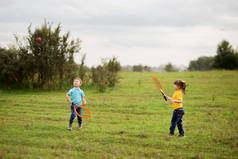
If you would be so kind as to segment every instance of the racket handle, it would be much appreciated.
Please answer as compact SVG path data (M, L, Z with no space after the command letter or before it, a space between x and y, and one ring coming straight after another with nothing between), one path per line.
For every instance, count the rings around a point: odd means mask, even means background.
M163 94L163 96L165 100L166 102L167 100L167 99Z
M164 93L161 91L161 93L163 96L165 100L166 102L167 100L167 99Z

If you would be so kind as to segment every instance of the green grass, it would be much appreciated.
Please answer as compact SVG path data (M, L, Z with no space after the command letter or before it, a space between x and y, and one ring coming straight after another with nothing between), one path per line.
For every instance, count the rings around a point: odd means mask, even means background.
M67 90L54 92L44 91L0 91L0 158L8 159L25 158L33 159L60 158L71 159L75 158L92 159L101 159L108 158L113 159L136 158L182 158L238 158L238 71L213 71L209 72L158 73L120 73L120 84L115 88L101 94L91 89L85 91L88 107L92 113L91 119L83 119L83 129L78 130L76 119L73 125L73 131L66 131L70 114L70 107L65 98ZM173 82L177 79L181 79L185 80L189 83L183 104L185 108L184 125L186 138L172 137L167 136L172 113L172 107L164 101L152 80L152 75L158 75L165 88L165 92L171 96L173 92ZM212 95L215 95L215 100L212 102ZM179 133L176 128L176 135Z

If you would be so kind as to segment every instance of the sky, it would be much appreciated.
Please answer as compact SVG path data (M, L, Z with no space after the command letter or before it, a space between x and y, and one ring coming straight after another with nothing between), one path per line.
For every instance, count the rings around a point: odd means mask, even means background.
M75 61L79 62L83 54L86 53L86 65L91 66L95 66L101 63L101 58L109 58L116 56L122 65L134 65L139 64L153 66L165 65L169 62L177 66L181 65L188 66L189 62L196 59L201 56L212 56L216 55L216 49L218 44L223 40L228 40L234 48L238 48L238 1L236 0L139 0L37 0L0 0L0 46L7 46L15 42L14 35L22 37L27 35L27 27L32 23L32 28L41 26L45 20L52 22L56 25L60 23L62 26L62 33L70 32L70 37L74 39L78 38L82 41L80 54L75 57Z

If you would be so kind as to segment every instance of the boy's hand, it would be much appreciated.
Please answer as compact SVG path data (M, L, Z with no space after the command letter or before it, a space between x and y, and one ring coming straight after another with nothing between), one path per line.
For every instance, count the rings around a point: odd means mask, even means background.
M68 94L66 94L66 98L69 103L72 104L73 104L73 103L70 98Z
M87 103L87 102L85 98L86 97L82 97L82 101L83 103L81 104L86 105Z

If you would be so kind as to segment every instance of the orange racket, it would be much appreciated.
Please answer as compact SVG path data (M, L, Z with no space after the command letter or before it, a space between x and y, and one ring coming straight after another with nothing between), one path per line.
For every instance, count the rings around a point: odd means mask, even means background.
M163 91L164 91L164 89L160 81L157 77L153 76L152 77L152 78L157 88L158 88L165 100L166 102L167 100L167 99Z
M91 113L89 109L83 106L79 105L73 104L75 113L80 117L83 118L89 118L91 115ZM79 114L76 110L76 107L79 107L88 111L89 115L88 113L88 116L83 116Z

